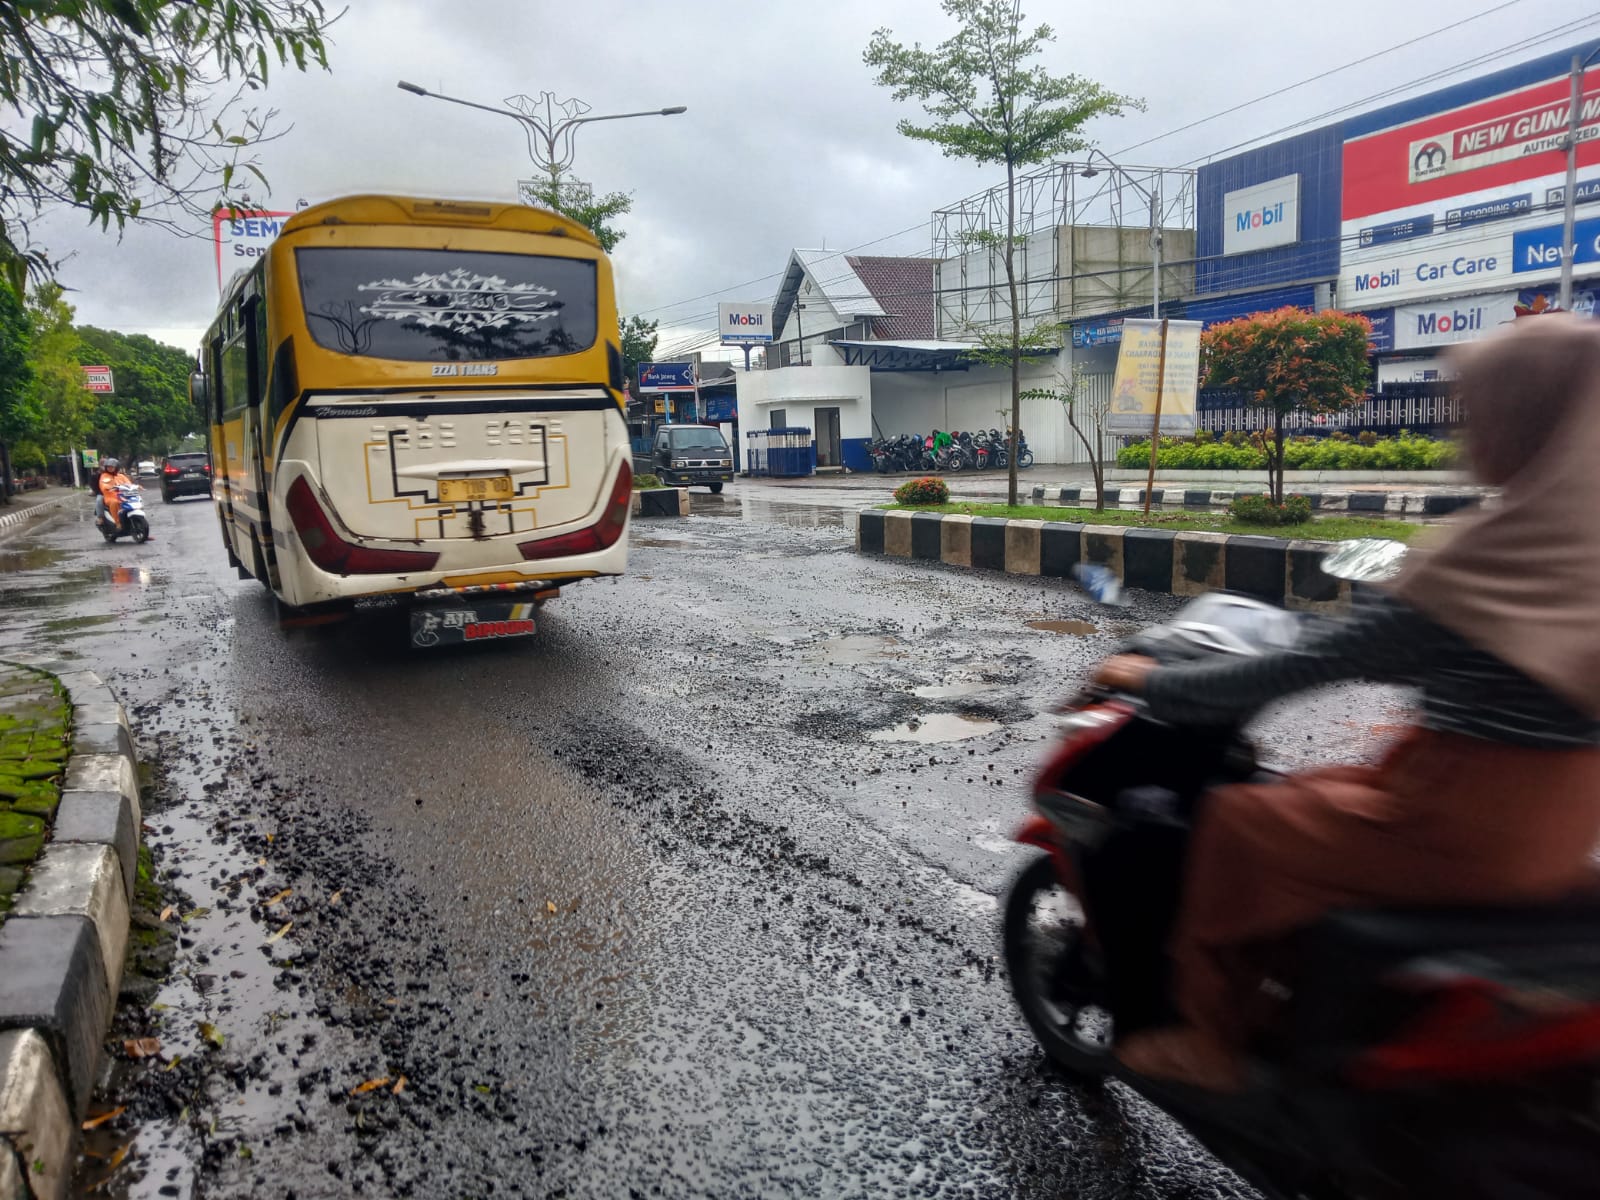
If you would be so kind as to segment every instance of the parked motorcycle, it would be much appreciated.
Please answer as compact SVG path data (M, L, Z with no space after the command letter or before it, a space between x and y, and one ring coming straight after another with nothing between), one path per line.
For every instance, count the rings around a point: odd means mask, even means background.
M108 510L102 511L97 517L97 526L108 543L113 543L120 537L129 536L137 543L143 543L149 538L149 524L144 512L142 491L135 483L117 485L114 489L119 498L119 519L114 522Z
M1020 470L1030 468L1034 465L1034 456L1027 444L1025 433L1019 430L1017 434L1018 445L1017 456L1017 464Z
M978 469L983 465L974 434L969 431L964 431L955 435L955 445L961 456L963 469Z
M1033 815L1016 839L1041 851L1013 881L1004 905L1004 950L1014 996L1051 1062L1079 1079L1118 1078L1171 1115L1230 1168L1275 1200L1386 1200L1422 1196L1551 1198L1583 1195L1600 1173L1600 899L1503 909L1364 910L1330 914L1291 940L1272 988L1279 1015L1251 1048L1250 1085L1241 1095L1221 1095L1134 1075L1111 1056L1118 1037L1171 1022L1166 945L1176 915L1186 842L1202 794L1220 784L1269 779L1242 727L1196 729L1153 721L1137 699L1093 688L1073 702L1055 751L1035 782ZM1304 618L1245 597L1210 592L1124 648L1169 663L1219 655L1252 656L1293 645L1304 633ZM1345 579L1372 580L1396 569L1395 544L1355 543L1328 558L1324 569Z
M901 470L914 471L920 467L922 455L922 439L915 435L905 434L896 439L895 454Z

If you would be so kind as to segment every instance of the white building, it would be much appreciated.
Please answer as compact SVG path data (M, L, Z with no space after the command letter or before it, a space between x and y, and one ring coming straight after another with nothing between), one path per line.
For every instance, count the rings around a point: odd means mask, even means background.
M1009 326L1009 298L997 252L974 233L993 233L1006 208L1004 189L994 189L935 214L932 257L868 257L821 250L793 250L773 303L774 342L767 348L765 368L740 375L738 400L741 431L800 426L813 430L820 468L871 469L865 446L874 438L946 430L1007 429L1011 413L1010 367L975 364L969 356L981 332ZM1046 358L1022 365L1022 389L1057 387L1071 368L1070 323L1095 314L1149 312L1153 271L1149 206L1135 212L1142 179L1161 200L1157 211L1167 260L1161 273L1163 296L1177 297L1193 289L1193 173L1147 169L1085 172L1078 164L1057 164L1019 180L1018 264L1024 328L1044 323L1062 330L1056 349ZM1039 463L1075 463L1088 458L1058 401L1023 399L1020 424ZM1093 372L1086 386L1109 391L1114 355L1097 346L1078 351Z

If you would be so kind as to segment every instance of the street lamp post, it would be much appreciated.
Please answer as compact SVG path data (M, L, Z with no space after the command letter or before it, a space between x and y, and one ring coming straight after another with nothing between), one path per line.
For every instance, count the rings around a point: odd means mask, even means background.
M506 104L513 107L495 107L435 92L401 79L397 84L400 89L421 96L434 98L510 117L523 126L527 139L529 153L535 164L550 173L552 186L559 190L560 174L570 168L575 156L575 134L578 126L590 123L639 117L679 115L687 111L686 106L672 106L659 109L615 114L590 115L590 107L584 102L574 99L558 102L552 92L543 92L539 100L523 95L508 98Z
M1573 266L1576 255L1575 238L1575 218L1577 179L1577 149L1581 118L1584 70L1600 51L1599 44L1585 57L1573 56L1571 71L1571 98L1568 134L1565 140L1566 170L1564 193L1564 212L1561 251L1561 272L1559 307L1564 311L1570 311L1572 306Z
M1091 148L1090 158L1080 172L1080 177L1091 178L1098 174L1092 163L1092 156L1097 154L1109 167L1142 194L1150 203L1150 241L1153 259L1152 296L1152 319L1160 320L1162 251L1162 239L1160 219L1160 173L1155 176L1154 190L1147 190L1130 176L1126 170L1101 151ZM1160 441L1162 406L1166 380L1167 323L1162 321L1160 327L1160 346L1156 377L1156 393L1152 424L1150 455L1144 501L1144 515L1150 514Z

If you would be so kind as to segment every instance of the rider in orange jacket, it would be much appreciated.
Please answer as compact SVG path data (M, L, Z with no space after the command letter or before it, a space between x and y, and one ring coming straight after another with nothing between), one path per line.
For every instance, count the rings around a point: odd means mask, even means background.
M121 498L114 488L120 485L131 484L132 480L120 471L119 461L114 458L106 458L101 465L101 473L97 482L98 490L113 523L120 527L120 514Z

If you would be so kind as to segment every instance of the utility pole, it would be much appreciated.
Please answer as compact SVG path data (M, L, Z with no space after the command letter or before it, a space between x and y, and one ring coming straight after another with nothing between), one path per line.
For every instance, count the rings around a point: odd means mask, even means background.
M1577 150L1581 119L1584 68L1600 51L1599 45L1585 57L1573 54L1571 69L1571 95L1568 132L1566 140L1566 169L1564 193L1564 211L1561 246L1561 271L1559 306L1562 311L1571 311L1572 300L1574 260L1576 256L1575 237L1575 220L1577 177Z

